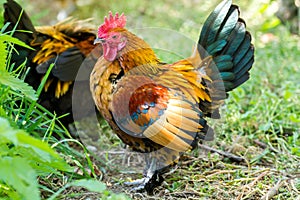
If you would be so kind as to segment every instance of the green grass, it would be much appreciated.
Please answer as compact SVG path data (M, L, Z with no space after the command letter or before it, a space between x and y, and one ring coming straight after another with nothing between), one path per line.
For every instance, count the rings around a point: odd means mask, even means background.
M17 66L10 62L10 58L16 44L25 47L30 48L22 42L12 37L4 30L6 26L0 31L0 131L0 199L28 199L38 200L42 198L53 199L75 197L82 196L83 192L74 195L74 191L78 188L82 191L86 191L99 197L106 198L113 196L112 199L125 198L125 196L112 193L106 189L106 185L93 177L96 177L94 167L86 147L77 140L73 139L68 131L59 121L63 116L57 116L47 110L37 103L37 99L41 92L52 67L51 66L45 75L37 91L23 81L26 74L25 65Z
M247 162L237 163L216 153L207 152L200 148L186 155L180 162L176 171L167 175L165 183L155 191L155 195L151 198L158 199L259 199L270 192L278 192L272 199L296 199L300 194L300 171L299 167L300 159L300 89L299 85L300 61L300 38L289 34L284 26L276 26L276 20L273 16L272 9L259 1L240 1L233 1L241 7L241 14L245 18L248 27L252 34L255 47L255 63L251 71L251 78L242 86L231 93L222 110L222 119L213 121L216 132L215 140L205 144L220 150L228 151L244 158ZM22 132L26 131L36 138L43 139L71 166L84 172L80 173L66 173L59 170L54 173L45 172L41 174L36 167L30 166L39 178L39 183L34 183L39 189L43 198L50 197L64 198L99 197L98 193L90 193L78 186L87 186L86 182L77 183L82 178L89 178L95 163L101 171L100 175L111 191L127 193L132 199L150 198L145 194L138 194L130 193L122 183L130 177L135 178L141 174L134 173L139 170L141 166L135 166L139 161L137 157L124 150L122 144L110 131L105 122L101 122L102 135L94 130L88 130L93 122L87 120L86 125L82 124L82 131L96 135L98 139L89 143L90 147L98 147L103 151L89 152L83 147L75 148L71 145L78 142L63 136L63 142L55 139L51 133L64 133L57 120L58 116L53 115L37 105L33 108L34 114L29 117L26 112L33 101L12 88L1 85L0 90L0 115L9 121L11 127ZM189 1L183 0L176 3L170 0L162 2L157 0L144 2L134 0L123 4L115 0L105 4L98 1L90 1L79 7L74 16L81 18L94 17L95 26L99 25L109 10L123 12L128 15L128 25L131 29L143 27L156 27L174 30L189 38L193 41L197 40L200 27L209 11L211 11L218 1ZM50 16L42 17L47 11L54 20L55 15L48 6L41 2L33 4L25 4L25 8L33 15L36 24L46 23ZM173 49L167 46L163 49L156 49L162 60L171 61L178 59L178 55L188 55L193 47L185 43ZM0 192L12 191L12 195L17 195L11 184L3 184L3 178L0 184ZM166 42L163 35L151 44L164 46ZM31 162L37 159L44 159L36 156L30 159L23 155L23 162ZM104 198L116 195L106 190L102 193ZM17 100L23 101L22 108L18 107L13 103ZM261 39L268 37L271 41L265 42ZM13 157L6 148L6 154ZM95 183L95 187L102 188ZM59 190L63 184L63 191ZM47 112L46 116L40 114Z

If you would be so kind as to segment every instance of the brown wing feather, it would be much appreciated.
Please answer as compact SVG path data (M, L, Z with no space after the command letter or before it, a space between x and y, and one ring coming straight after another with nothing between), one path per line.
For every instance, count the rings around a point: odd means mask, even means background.
M189 82L185 80L183 75L174 71L162 71L160 75L156 76L150 73L146 75L141 75L136 72L140 69L132 69L119 81L112 98L111 107L114 119L120 128L127 134L140 137L145 137L158 144L169 148L176 151L183 152L192 148L192 144L196 137L203 127L200 123L201 117L201 112L197 107L193 98L199 98L193 90L193 86ZM149 103L153 102L153 108L149 108L144 112L139 109L148 102ZM154 87L160 88L159 96L155 97L156 91ZM176 81L172 81L172 75L176 76ZM145 72L145 67L141 71Z

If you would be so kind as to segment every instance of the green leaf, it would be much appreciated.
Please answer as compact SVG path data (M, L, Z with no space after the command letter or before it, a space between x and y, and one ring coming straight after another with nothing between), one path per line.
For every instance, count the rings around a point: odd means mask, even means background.
M4 33L7 28L9 27L10 23L8 22L6 23L2 26L2 27L0 31L2 33ZM0 18L0 21L3 22L4 22L4 19L2 18ZM1 1L1 3L2 3L2 2Z
M37 94L39 97L41 93L44 89L44 86L46 82L47 81L50 74L54 66L55 66L53 62L51 65L50 63L50 65L45 75L44 75L42 80L37 90Z
M292 154L299 156L300 156L300 148L296 147L292 147L291 150Z
M2 140L0 143L0 157L4 156L8 156L7 155L9 151L9 149L8 145L5 144L5 141Z
M83 179L79 180L76 180L72 182L65 185L65 186L61 188L52 195L48 200L52 200L56 199L59 194L63 192L66 188L73 186L82 187L84 187L91 191L96 192L97 192L101 193L105 191L106 187L107 186L103 183L99 181L90 179Z
M102 193L106 188L106 185L103 183L97 180L89 179L83 179L79 180L76 180L71 183L70 182L70 186L84 187L89 190L89 191Z
M281 23L279 19L274 17L275 18L269 19L271 20L266 20L264 24L261 26L261 30L264 31L266 31L270 29L274 28L279 25L281 24L279 23Z
M57 174L61 174L56 170L59 169L65 171L64 166L65 162L60 160L54 159L53 158L48 161L45 160L45 157L49 157L48 153L42 152L41 154L37 154L36 151L29 147L30 148L25 148L21 146L17 147L16 146L13 150L12 156L18 155L22 155L22 157L28 161L28 162L34 169L39 176L47 176L52 173Z
M31 160L35 167L37 160L40 165L43 164L47 166L52 167L52 170L56 169L69 172L72 172L72 168L46 143L32 137L22 130L15 130L11 128L7 120L0 117L0 140L9 141L13 143L16 147L16 153L28 158L28 160ZM21 148L27 148L25 149L19 149ZM40 167L45 167L44 165Z
M34 49L22 41L9 35L1 34L0 37L0 42L8 42L19 45L19 46L33 50L34 50Z
M23 199L34 200L38 200L41 198L40 197L37 180L36 178L37 176L35 172L25 159L18 157L10 158L12 157L0 157L0 179L7 184L13 187L19 194L22 198Z
M8 52L6 46L6 44L2 41L0 41L0 71L5 71L6 61L7 56Z
M55 65L52 63L49 67L40 84L38 88L36 93L38 97L39 97L44 88L44 86L52 70L52 69ZM28 110L27 111L26 115L25 116L27 120L28 118L31 114L35 107L36 102L33 102L30 106Z
M292 122L296 123L300 123L300 119L298 115L295 113L291 113L293 114L290 114L289 118Z
M11 44L16 44L25 48L27 48L33 50L35 50L20 40L9 35L4 34L0 34L0 71L5 71L6 64L6 60L8 53L7 48L7 44L4 42L13 43Z
M292 97L293 93L291 91L287 90L284 92L284 96L283 96L285 100L288 100Z
M21 80L15 77L8 72L6 71L1 71L0 76L0 84L6 85L7 86L16 91L19 91L27 97L35 101L37 100L37 96L35 91L31 86L26 83L25 83Z

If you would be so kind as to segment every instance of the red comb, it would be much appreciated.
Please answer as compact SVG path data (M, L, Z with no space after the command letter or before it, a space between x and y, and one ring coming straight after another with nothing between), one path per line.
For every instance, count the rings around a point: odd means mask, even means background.
M109 17L108 19L105 15L104 22L102 25L101 24L98 30L98 37L101 38L105 36L110 29L117 28L124 28L126 24L126 18L123 13L119 16L119 15L117 12L113 17L111 10L109 13Z

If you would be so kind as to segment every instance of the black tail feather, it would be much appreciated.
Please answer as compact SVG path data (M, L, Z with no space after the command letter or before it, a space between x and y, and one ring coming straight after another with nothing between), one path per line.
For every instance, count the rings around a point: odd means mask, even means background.
M232 4L232 0L223 0L209 16L205 22L201 31L198 43L198 51L202 60L209 58L210 55L213 61L206 66L201 67L205 72L207 76L211 77L212 82L206 82L208 88L211 96L212 102L205 102L201 101L199 105L201 110L205 113L205 115L213 118L217 118L220 116L213 113L217 113L219 107L228 96L227 92L228 92L239 86L249 79L249 73L254 61L254 48L251 42L251 35L246 29L245 21L239 17L240 14L238 6Z
M33 40L33 35L36 31L32 23L32 22L27 14L19 4L12 0L7 0L7 1L4 5L4 23L9 23L9 25L6 31L10 31L17 30L14 32L14 36L19 39L28 44L30 42Z
M231 0L225 0L217 6L217 7L210 15L206 21L201 32L200 37L198 42L199 46L198 50L202 59L208 56L212 56L220 77L224 82L225 93L237 87L246 81L249 76L248 72L252 67L254 60L254 48L251 42L251 37L250 33L246 31L246 25L243 19L239 18L239 14L240 14L238 6L231 4Z
M5 31L7 32L12 31L12 36L22 41L28 45L36 38L36 31L29 17L22 7L14 1L12 0L7 0L7 2L3 4L4 8L4 24L9 24ZM15 49L18 51L13 51L11 59L11 63L15 63L16 68L26 61L26 66L30 66L29 61L30 60L34 57L35 53L35 51L16 45L15 44Z

